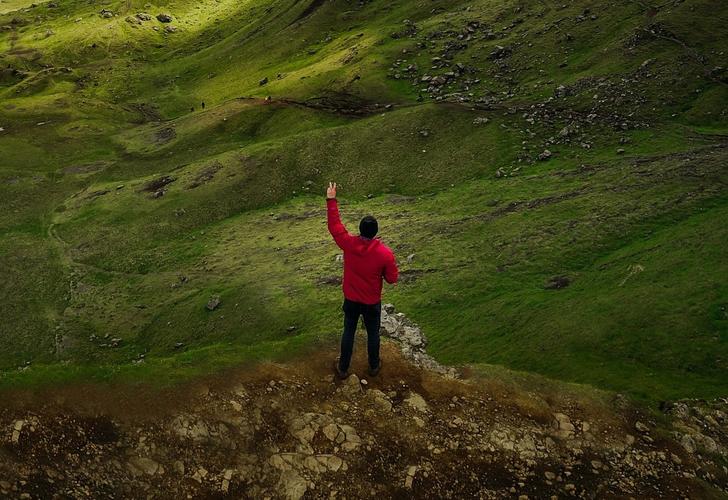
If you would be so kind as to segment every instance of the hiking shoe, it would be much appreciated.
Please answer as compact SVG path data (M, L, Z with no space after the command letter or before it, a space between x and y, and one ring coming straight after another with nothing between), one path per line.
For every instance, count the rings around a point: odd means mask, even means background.
M379 373L381 369L382 365L382 361L380 359L378 366L375 368L373 368L369 367L368 372L368 374L372 377L376 377Z
M333 363L333 367L334 369L335 375L339 380L343 380L347 378L349 376L349 372L348 371L344 372L341 371L339 367L339 360L340 359L336 358Z

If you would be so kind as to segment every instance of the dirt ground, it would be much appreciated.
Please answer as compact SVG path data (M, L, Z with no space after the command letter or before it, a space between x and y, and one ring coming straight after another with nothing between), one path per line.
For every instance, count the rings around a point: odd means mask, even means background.
M626 402L556 393L535 394L511 381L472 375L457 381L414 366L402 357L395 342L383 343L384 368L377 378L366 378L365 346L358 345L351 376L345 381L334 380L330 370L333 348L288 364L263 364L173 389L157 390L142 387L74 386L32 394L15 393L5 398L0 413L0 493L9 498L224 498L363 498L367 497L466 498L718 498L727 483L724 468L689 453L659 424Z

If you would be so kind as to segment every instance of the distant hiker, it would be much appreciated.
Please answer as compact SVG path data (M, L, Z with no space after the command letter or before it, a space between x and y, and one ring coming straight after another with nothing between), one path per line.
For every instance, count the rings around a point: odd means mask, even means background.
M345 298L342 308L344 312L344 327L341 343L341 355L334 363L334 370L339 379L347 378L353 350L355 333L360 316L363 316L368 338L369 376L376 376L381 369L379 331L380 327L382 279L394 285L398 278L398 270L393 252L377 238L378 224L374 217L367 216L360 220L358 237L349 233L340 219L336 197L337 187L336 183L329 183L327 191L327 208L328 228L336 243L344 253L343 293Z

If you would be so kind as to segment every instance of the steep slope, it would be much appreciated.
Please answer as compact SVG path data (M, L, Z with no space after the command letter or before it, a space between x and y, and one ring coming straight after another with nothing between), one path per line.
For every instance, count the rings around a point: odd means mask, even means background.
M0 81L0 256L3 317L0 356L6 386L69 377L184 378L252 358L278 357L334 338L339 328L336 249L326 240L319 189L330 178L341 182L348 223L369 211L380 217L384 236L402 259L404 283L388 297L427 329L435 358L457 364L489 362L623 391L649 399L725 395L728 328L725 251L727 90L725 64L727 9L710 1L670 2L462 2L226 1L99 4L69 0L35 5L2 3L0 42L3 71ZM204 309L212 295L222 299L216 311ZM170 13L171 23L156 20L160 13Z

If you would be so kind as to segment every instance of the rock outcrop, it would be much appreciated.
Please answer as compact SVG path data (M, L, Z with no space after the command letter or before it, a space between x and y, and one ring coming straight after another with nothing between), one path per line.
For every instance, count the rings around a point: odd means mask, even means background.
M725 400L713 402L681 401L664 406L670 425L658 422L620 398L592 398L576 392L535 393L509 381L478 377L458 381L421 367L424 339L405 318L386 307L386 326L398 342L383 342L384 369L377 378L334 380L328 364L333 352L326 351L286 365L261 365L183 393L115 394L104 409L100 402L106 391L55 394L32 405L0 408L0 496L15 498L146 497L317 498L409 497L418 498L701 498L728 493L728 471L724 468L727 428ZM366 373L365 349L357 349L352 367L355 373ZM123 408L119 401L139 401L135 411Z
M404 357L419 367L436 372L451 378L459 378L459 374L455 368L443 366L426 353L427 340L420 327L412 322L401 312L397 313L393 304L384 304L382 307L380 335L393 339L399 346Z

